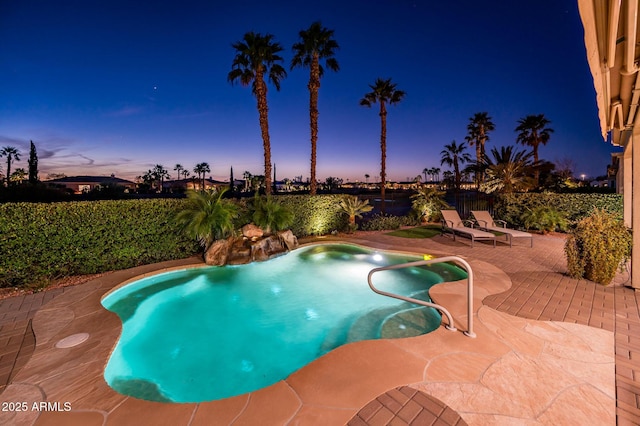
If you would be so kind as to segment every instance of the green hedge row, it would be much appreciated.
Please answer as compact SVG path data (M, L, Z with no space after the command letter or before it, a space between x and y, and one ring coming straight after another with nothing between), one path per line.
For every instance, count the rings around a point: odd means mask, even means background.
M52 279L74 275L96 273L162 261L187 257L199 252L199 246L179 231L172 219L185 200L181 199L154 199L150 200L126 200L47 203L12 203L0 204L0 287L40 286ZM339 212L340 195L324 195L318 196L294 195L276 197L296 215L291 229L298 237L327 234L346 227L346 217Z
M506 221L513 226L523 226L522 215L528 209L532 210L540 206L550 206L565 214L568 220L577 221L587 216L596 208L603 209L622 218L623 210L622 194L578 193L574 194L566 193L523 193L521 194L505 194L498 197L494 210L494 217Z
M155 199L151 200L127 200L109 201L45 203L14 203L0 204L0 287L21 286L39 286L51 279L78 274L89 274L124 268L161 261L187 257L197 252L199 246L177 230L171 219L184 200Z
M306 195L287 195L277 196L275 197L294 213L294 220L290 230L298 237L314 235L323 235L328 234L335 230L342 230L346 228L347 224L347 216L342 214L339 203L343 196L334 194L312 196Z

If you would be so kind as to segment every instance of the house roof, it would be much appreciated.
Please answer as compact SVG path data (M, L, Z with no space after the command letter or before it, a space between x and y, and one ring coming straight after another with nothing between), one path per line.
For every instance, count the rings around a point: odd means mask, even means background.
M640 101L640 74L637 60L639 51L640 27L637 0L623 2L612 0L578 0L579 10L585 32L584 37L588 63L593 77L602 135L604 139L610 134L612 144L625 147L635 123L640 117L638 106Z
M62 184L67 183L90 184L103 184L101 185L109 184L134 185L135 183L131 181L115 177L116 176L75 176L71 177L66 177L47 181L47 183L58 183Z

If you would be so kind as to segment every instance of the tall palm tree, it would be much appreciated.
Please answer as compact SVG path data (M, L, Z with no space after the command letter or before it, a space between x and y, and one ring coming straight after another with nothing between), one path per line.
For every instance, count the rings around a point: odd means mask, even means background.
M476 189L478 189L482 181L482 175L480 172L480 167L485 149L485 144L489 139L488 132L495 130L495 124L491 121L492 119L487 112L474 113L474 116L470 118L467 127L468 135L464 138L469 144L469 146L475 146L476 150L476 170L475 177Z
M309 67L310 73L308 88L310 95L310 105L309 109L310 117L311 150L310 193L315 196L317 187L316 176L316 166L317 156L316 149L318 129L318 93L320 86L320 79L324 73L324 68L319 61L324 60L325 67L333 71L339 71L339 65L334 56L335 50L339 49L339 45L333 38L334 31L322 27L321 22L315 22L307 29L299 32L300 41L293 45L294 56L291 63L291 69L298 67Z
M272 169L270 139L268 121L267 86L265 79L265 75L278 91L280 90L280 80L286 77L286 70L279 64L283 59L277 54L283 50L282 46L273 40L273 35L269 34L263 35L253 32L249 32L244 35L242 40L231 45L236 51L231 70L228 75L228 81L232 83L239 81L242 86L252 86L252 92L256 98L264 150L265 190L267 194L271 193L272 188L271 167Z
M194 167L193 172L197 174L200 181L201 188L200 188L203 192L205 189L205 175L210 172L210 167L208 163L204 162L200 163L199 163Z
M497 192L510 193L518 191L526 191L536 186L533 178L534 168L535 168L532 159L533 152L519 151L515 151L513 146L502 147L500 151L495 147L491 151L493 159L485 154L482 160L483 169L486 171L487 178L481 187L486 193Z
M431 169L425 168L422 171L423 176L424 174L424 180L426 183L427 179L427 175L431 173Z
M396 84L392 83L390 78L385 80L377 78L373 85L369 85L372 91L364 95L360 102L360 105L370 107L375 103L379 103L380 107L379 115L381 120L381 135L380 139L381 151L381 212L384 213L385 207L386 164L386 120L387 112L386 105L396 105L405 97L406 93L396 88Z
M450 144L444 146L445 150L441 151L441 165L447 165L454 168L455 187L456 191L460 189L461 175L460 166L465 163L472 162L471 157L466 151L466 146L464 142L458 145L454 139Z
M535 164L539 164L538 148L540 144L546 145L550 138L550 134L555 131L547 126L552 123L542 114L530 115L518 120L518 125L515 130L518 134L516 141L526 146L530 146L533 151L533 155ZM537 186L539 182L539 171L535 170L535 182Z
M6 181L7 187L10 183L11 171L11 165L12 161L19 161L21 155L18 149L10 146L5 146L0 151L0 157L7 157Z

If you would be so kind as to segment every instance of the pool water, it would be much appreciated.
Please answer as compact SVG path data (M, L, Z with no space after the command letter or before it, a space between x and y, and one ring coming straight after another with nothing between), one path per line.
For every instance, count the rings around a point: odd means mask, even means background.
M376 267L422 259L418 257L378 252L351 245L326 244L301 248L269 261L238 266L192 268L148 277L122 287L108 294L102 301L104 307L118 314L123 324L122 334L103 373L107 383L118 392L143 399L170 402L199 402L220 399L253 391L273 384L338 346L359 340L416 335L432 331L440 325L441 317L437 311L376 294L367 285L367 273ZM373 281L379 289L428 301L428 289L436 283L466 278L465 272L448 263L377 273Z

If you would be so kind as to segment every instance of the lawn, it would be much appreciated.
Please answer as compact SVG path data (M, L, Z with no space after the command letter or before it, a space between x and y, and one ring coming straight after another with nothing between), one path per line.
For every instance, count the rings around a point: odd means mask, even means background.
M431 224L428 225L410 228L394 231L387 234L389 235L407 238L431 238L441 233L441 225Z

